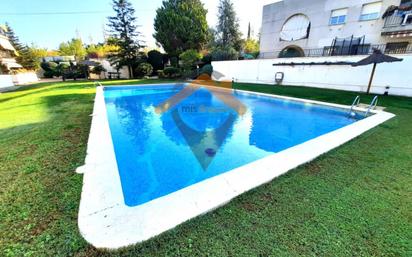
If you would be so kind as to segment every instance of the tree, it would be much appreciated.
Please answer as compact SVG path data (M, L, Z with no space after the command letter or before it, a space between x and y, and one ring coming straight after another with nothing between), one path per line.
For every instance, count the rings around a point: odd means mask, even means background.
M59 53L60 55L71 56L75 56L77 60L83 60L87 53L85 48L81 39L74 39L74 37L71 41L65 42L60 44L59 49Z
M149 63L141 63L137 66L136 71L137 75L140 77L150 76L153 72L153 66Z
M221 47L231 47L238 51L240 51L242 47L241 33L239 29L239 24L233 4L230 0L220 0L218 8L218 23L217 27L218 43Z
M258 52L259 50L259 42L253 39L248 39L245 41L244 48L244 52L248 54L252 54Z
M5 24L6 28L6 36L8 37L9 41L15 49L17 53L21 53L20 52L24 47L20 42L20 41L18 37L15 33L11 26L7 23Z
M150 63L153 67L154 71L156 72L159 70L163 70L164 66L163 58L163 54L156 50L152 50L150 51L149 51L147 55L148 55L148 63Z
M113 53L116 53L119 49L118 47L114 45L104 44L101 43L96 45L95 44L91 44L86 47L86 51L89 58L103 58L108 56Z
M31 47L26 45L22 49L19 54L20 54L18 60L19 62L25 69L32 70L36 71L40 69L41 59L42 58L48 56L48 52L47 49L38 48L33 45Z
M200 0L164 0L161 8L158 8L154 23L155 32L153 36L156 40L170 56L176 57L185 51L190 49L194 49L199 51L205 46L208 41L209 32L206 18L207 12Z
M34 45L30 46L21 44L20 40L10 25L6 22L6 35L12 45L15 49L17 53L16 59L18 63L22 65L25 69L30 70L36 70L40 69L40 58L47 56L47 50L35 47Z
M201 60L203 56L195 50L191 49L184 52L179 56L182 61L183 65L183 68L185 71L189 71L195 68L197 63Z
M128 68L130 78L133 78L133 66L136 66L141 58L141 54L139 50L144 47L142 42L139 38L141 34L137 31L136 18L134 15L135 11L131 3L127 0L113 0L113 9L117 15L108 18L109 23L108 24L112 38L110 45L114 45L118 47L118 51L109 55L109 59L112 64L116 64L118 66L127 66Z

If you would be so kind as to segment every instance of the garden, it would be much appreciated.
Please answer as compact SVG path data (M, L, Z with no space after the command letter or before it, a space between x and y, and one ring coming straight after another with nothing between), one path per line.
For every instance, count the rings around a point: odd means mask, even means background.
M410 188L412 181L411 166L412 102L409 98L389 96L381 98L381 105L397 116L393 119L310 163L296 169L268 184L243 195L225 206L186 223L147 242L115 252L98 251L86 243L78 231L77 216L82 184L82 176L74 172L77 167L82 165L85 157L95 90L93 82L79 82L42 83L0 95L0 184L0 252L5 256L182 256L204 255L219 256L225 255L250 256L262 255L289 256L303 255L342 256L408 256L412 247L411 207L412 203ZM356 93L331 90L297 87L279 87L236 83L235 88L344 104L350 104ZM113 85L168 82L166 80L103 81L103 83ZM365 100L370 96L362 95Z

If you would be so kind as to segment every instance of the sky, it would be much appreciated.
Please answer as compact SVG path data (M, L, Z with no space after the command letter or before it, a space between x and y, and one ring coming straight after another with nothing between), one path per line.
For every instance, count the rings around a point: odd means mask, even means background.
M104 27L107 22L107 17L114 14L113 13L111 4L112 0L1 0L0 19L0 24L8 22L15 31L21 42L25 44L33 44L39 47L54 49L58 48L59 44L72 38L80 36L85 44L103 42ZM232 0L239 19L240 27L243 34L247 35L248 23L250 22L255 35L257 35L261 26L262 12L263 5L279 1L280 0ZM141 26L139 29L142 34L147 46L151 48L156 47L155 40L152 36L154 32L153 23L156 13L156 9L161 6L163 0L130 0L136 9L137 24ZM201 0L208 11L207 19L209 26L215 26L217 22L217 8L219 0Z

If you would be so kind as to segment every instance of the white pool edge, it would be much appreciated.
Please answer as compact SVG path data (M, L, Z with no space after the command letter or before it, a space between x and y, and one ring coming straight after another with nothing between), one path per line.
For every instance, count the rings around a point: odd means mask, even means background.
M198 183L173 193L136 207L129 207L125 205L107 116L102 87L97 87L96 93L92 123L88 143L85 165L80 168L84 173L82 193L78 217L78 224L81 234L89 243L98 248L116 249L144 241L175 227L183 222L210 211L226 203L243 193L266 183L296 167L306 163L331 150L345 143L395 116L390 113L382 111L374 111L374 115L347 126L267 157ZM333 104L310 100L244 91L240 91L250 94L259 95L348 109L348 106Z

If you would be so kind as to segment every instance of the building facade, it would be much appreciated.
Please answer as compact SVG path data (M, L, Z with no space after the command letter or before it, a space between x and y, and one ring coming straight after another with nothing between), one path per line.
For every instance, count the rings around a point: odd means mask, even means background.
M369 54L375 47L389 54L404 53L412 53L412 0L284 0L263 7L262 27L260 43L261 58L317 56L350 55Z
M13 69L17 69L22 68L22 66L16 62L17 53L16 51L10 42L6 34L6 29L4 26L0 26L0 74L7 74L12 73Z

